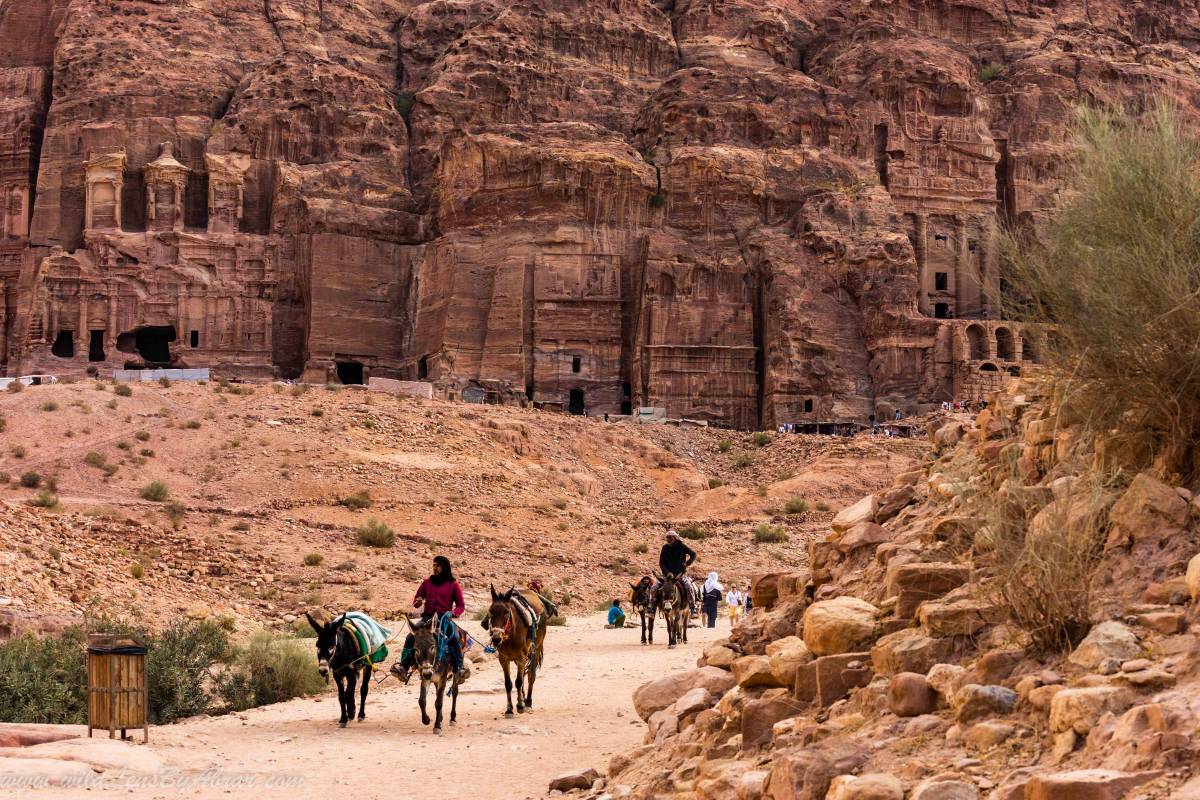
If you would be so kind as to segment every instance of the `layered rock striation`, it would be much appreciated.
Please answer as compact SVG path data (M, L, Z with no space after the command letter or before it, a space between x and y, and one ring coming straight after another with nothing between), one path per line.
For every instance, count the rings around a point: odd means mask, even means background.
M1161 0L1119 2L958 0L846 3L823 0L658 4L635 0L430 0L268 0L264 3L8 0L0 8L0 357L9 374L161 365L213 367L227 374L357 382L370 375L431 380L446 396L540 403L586 413L622 413L640 405L741 427L890 415L952 400L979 398L1040 358L1040 333L1001 320L996 229L1002 221L1036 228L1052 204L1070 154L1070 109L1079 102L1138 102L1158 93L1192 105L1200 93L1200 12Z

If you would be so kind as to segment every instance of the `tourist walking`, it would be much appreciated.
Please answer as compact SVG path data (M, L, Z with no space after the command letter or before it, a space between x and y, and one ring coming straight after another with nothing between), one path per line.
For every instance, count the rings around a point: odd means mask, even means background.
M718 615L718 607L724 591L717 572L711 571L708 575L703 588L703 602L706 627L715 628Z
M725 598L731 627L737 624L742 614L744 598L741 592L732 584L730 589L727 593Z

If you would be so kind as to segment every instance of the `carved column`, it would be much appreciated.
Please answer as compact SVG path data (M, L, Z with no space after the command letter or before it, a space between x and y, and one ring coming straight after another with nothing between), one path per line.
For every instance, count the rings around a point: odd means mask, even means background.
M968 247L967 222L965 217L961 215L955 215L955 233L957 248L955 263L954 287L955 301L955 317L961 317L972 310L969 296L972 283L970 272L970 253Z
M239 233L244 207L244 187L245 175L249 162L246 156L234 154L223 155L205 154L205 161L208 172L208 200L209 206L208 229L210 233Z
M117 317L118 305L117 288L115 284L109 284L108 289L108 318L106 350L115 348L118 335L118 321Z
M187 287L180 283L177 292L177 322L178 330L177 339L181 341L188 341L184 347L190 345L189 336L190 338L189 324L187 314L187 304L188 298Z
M0 363L6 363L8 359L7 322L7 289L5 280L0 279Z
M0 238L8 238L12 235L11 231L13 226L10 222L10 213L9 190L7 186L0 186Z
M928 297L927 273L928 231L928 214L920 213L914 216L916 242L915 247L918 270L918 311L927 316L931 314Z
M76 355L77 359L88 347L88 335L87 331L88 325L89 292L86 284L81 281L78 285L78 300L79 304L78 319L78 326L76 330L75 343Z

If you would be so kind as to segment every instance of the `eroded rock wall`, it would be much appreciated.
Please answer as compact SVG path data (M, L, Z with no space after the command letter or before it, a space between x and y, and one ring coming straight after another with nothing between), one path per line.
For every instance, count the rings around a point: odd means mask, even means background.
M350 380L371 374L434 381L442 394L536 403L589 413L619 413L640 405L742 427L891 415L993 391L1045 349L1038 332L1001 322L996 224L1042 225L1069 164L1071 109L1080 102L1141 103L1159 94L1192 108L1200 94L1200 10L1163 0L1130 3L970 0L873 2L690 0L669 4L630 0L424 1L215 0L201 7L136 0L12 0L0 7L0 283L0 363L17 373L161 364L215 367L228 373ZM153 168L167 144L179 167Z

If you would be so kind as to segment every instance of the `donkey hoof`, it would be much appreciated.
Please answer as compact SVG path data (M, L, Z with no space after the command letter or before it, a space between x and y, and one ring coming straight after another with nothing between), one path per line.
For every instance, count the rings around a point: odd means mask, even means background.
M449 725L453 727L457 725L457 724L456 720L452 719L449 721Z
M504 713L505 718L510 718L514 717L514 712L510 709Z
M442 732L442 728L439 726L435 726L432 732L436 735L440 735Z
M346 720L343 720L339 721L339 727L342 728L346 728L347 726L347 722Z

